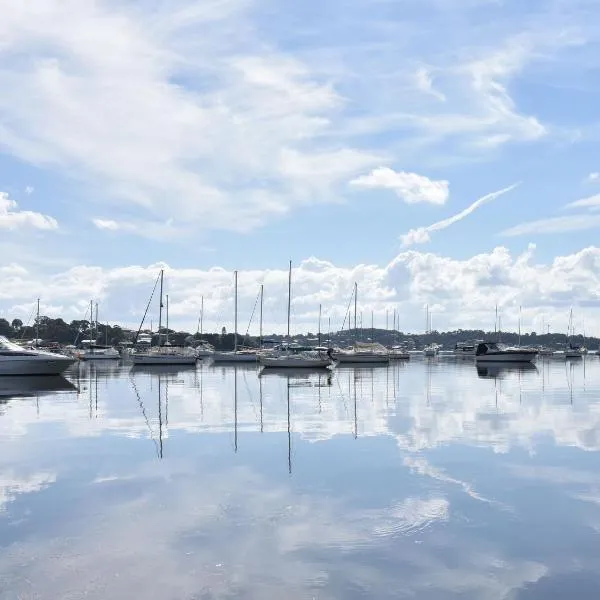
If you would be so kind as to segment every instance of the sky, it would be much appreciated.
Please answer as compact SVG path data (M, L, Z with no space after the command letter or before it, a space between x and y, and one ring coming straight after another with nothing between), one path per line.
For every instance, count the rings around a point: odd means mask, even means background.
M37 297L45 315L83 319L91 298L99 304L100 320L137 326L160 268L164 268L172 326L195 330L204 296L205 329L233 328L233 270L239 270L239 330L257 332L257 317L250 319L260 285L265 284L265 330L285 331L288 261L293 263L292 331L317 331L320 304L324 327L341 328L355 281L364 325L390 326L396 309L402 331L424 331L428 304L434 329L494 328L494 305L498 304L504 329L517 329L520 309L523 329L566 331L572 306L576 331L600 335L600 248L595 245L600 222L600 72L600 0L339 0L278 3L271 0L29 0L21 3L0 0L0 318L29 320Z

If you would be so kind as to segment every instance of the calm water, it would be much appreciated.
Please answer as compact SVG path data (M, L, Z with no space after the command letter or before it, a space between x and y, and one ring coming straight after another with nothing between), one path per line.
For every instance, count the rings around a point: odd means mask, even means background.
M211 598L294 599L412 598L435 599L595 599L600 598L600 359L589 357L584 365L549 360L530 370L479 371L470 361L417 359L385 368L340 368L332 375L264 374L259 378L254 368L201 365L196 370L140 371L117 365L80 365L63 379L29 380L25 392L23 380L0 378L0 599L207 599Z

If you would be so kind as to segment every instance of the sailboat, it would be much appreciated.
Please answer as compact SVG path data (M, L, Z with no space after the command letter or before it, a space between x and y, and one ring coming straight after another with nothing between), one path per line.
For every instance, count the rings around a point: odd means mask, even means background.
M251 349L238 350L238 272L237 269L234 273L234 351L215 351L212 356L214 362L256 362L257 358L257 355L255 351Z
M258 360L263 367L292 369L305 368L325 368L331 366L334 362L333 358L330 351L325 352L321 350L302 347L290 344L291 295L292 265L291 260L289 264L288 285L287 339L286 344L272 350L260 352L258 356Z
M367 363L371 364L380 363L388 363L390 359L389 354L386 348L380 344L376 343L362 343L356 340L351 348L336 350L333 356L340 363ZM358 331L357 326L357 306L358 286L355 281L354 288L354 331L356 336Z
M195 351L191 348L186 348L170 345L168 338L168 295L167 298L167 329L165 342L163 344L162 323L163 297L164 271L161 269L159 277L160 281L159 323L158 330L158 346L150 348L146 351L132 353L132 358L134 366L143 365L147 366L156 365L195 365L197 358ZM143 319L134 344L135 345L143 324Z
M432 343L424 347L423 353L425 357L436 357L439 353L439 345L435 343ZM426 334L429 335L432 333L431 322L431 313L430 314L428 304L426 310Z
M202 338L203 334L204 303L204 295L201 298L201 311L198 326L198 332L200 339L196 346L196 353L199 358L204 358L212 356L214 353L214 347L208 342Z
M98 336L98 302L95 306L96 309L95 320L93 318L93 301L90 301L90 339L80 341L81 348L75 351L74 355L81 360L85 361L108 360L117 360L121 358L120 353L114 348L106 343L103 345L95 343ZM105 330L108 332L108 328Z
M573 345L571 339L574 332L573 319L573 312L571 308L570 313L569 322L567 336L567 346L565 350L565 358L569 359L573 359L582 358L586 351L586 350L583 346Z

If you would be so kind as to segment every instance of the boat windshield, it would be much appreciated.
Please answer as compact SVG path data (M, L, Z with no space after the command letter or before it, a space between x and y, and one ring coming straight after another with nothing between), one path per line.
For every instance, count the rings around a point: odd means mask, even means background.
M9 351L14 351L23 352L24 350L23 348L15 343L9 341L6 337L0 336L0 350Z

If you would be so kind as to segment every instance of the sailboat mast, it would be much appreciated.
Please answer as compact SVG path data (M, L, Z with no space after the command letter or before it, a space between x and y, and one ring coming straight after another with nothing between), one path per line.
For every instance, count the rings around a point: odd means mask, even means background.
M200 336L202 339L203 331L203 322L204 302L204 297L202 294L201 301L201 305L200 324Z
M494 333L496 338L499 339L498 324L498 306L496 303L495 310L495 314Z
M98 312L98 304L96 301L95 306L95 341L98 337L99 333L98 325L99 321Z
M319 308L318 328L318 346L321 346L321 322L322 310L322 306L320 303Z
M519 308L519 314L518 333L518 345L520 348L521 344L521 305Z
M169 296L167 293L166 298L166 345L168 345L169 341Z
M234 272L234 352L236 352L238 345L238 272L236 269Z
M357 340L357 336L358 332L357 327L357 292L358 294L357 287L357 282L355 282L354 291L354 331L355 341Z
M288 284L288 307L287 314L287 333L288 345L290 341L290 329L291 307L291 294L292 272L292 262L290 259L289 263Z
M263 310L264 288L264 284L261 284L260 289L260 315L259 338L259 348L262 349L263 343Z
M160 280L159 313L158 336L158 344L159 348L162 344L161 343L162 315L163 303L163 288L164 274L164 270L161 269L160 274Z
M93 309L93 300L90 300L90 334L89 332L90 342L94 341L93 340L94 332L93 322L94 318Z
M37 349L39 342L39 333L40 313L40 300L38 297L37 302L37 306L36 327L36 335L35 346Z

